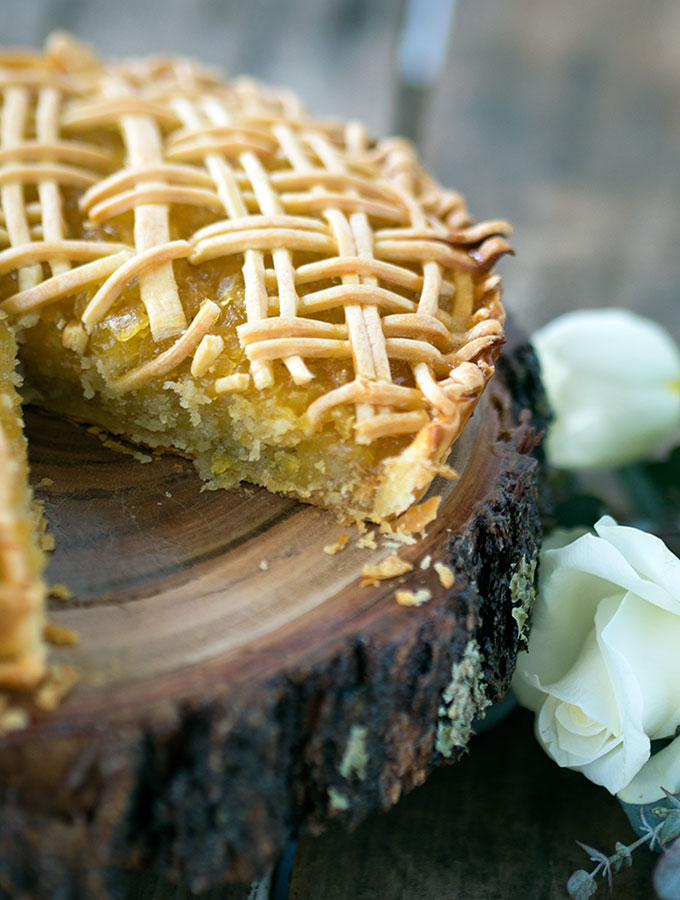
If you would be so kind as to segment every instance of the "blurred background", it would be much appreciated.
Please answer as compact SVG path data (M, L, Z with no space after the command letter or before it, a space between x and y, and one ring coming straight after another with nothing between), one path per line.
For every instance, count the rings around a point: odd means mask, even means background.
M636 309L665 323L680 340L680 52L680 4L671 0L497 0L458 0L451 25L446 27L447 0L417 0L415 18L422 40L414 42L415 66L425 70L439 51L446 52L430 91L413 91L422 128L421 153L440 181L465 193L475 218L505 217L514 223L517 258L503 262L508 306L528 331L568 308L620 305ZM52 29L68 29L106 55L133 55L170 52L194 56L221 67L226 74L246 73L294 88L314 113L362 118L378 136L404 126L397 48L406 16L403 0L32 0L2 0L2 44L39 47Z

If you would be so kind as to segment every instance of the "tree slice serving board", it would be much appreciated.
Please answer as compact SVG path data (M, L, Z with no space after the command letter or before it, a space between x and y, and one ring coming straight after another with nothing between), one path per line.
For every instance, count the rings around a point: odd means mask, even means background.
M50 619L80 632L80 644L52 655L79 668L78 687L54 713L38 715L28 729L0 737L0 897L120 897L125 870L153 865L199 890L224 880L245 881L269 868L292 833L320 830L331 818L353 825L374 808L386 808L424 779L437 761L463 753L474 715L505 692L533 591L533 571L539 535L534 427L518 409L525 386L536 389L537 379L515 359L493 381L449 460L461 477L455 483L437 479L429 494L442 495L438 516L415 543L398 549L414 571L374 586L362 586L361 570L395 551L374 528L376 548L360 547L357 528L339 526L334 515L250 486L231 492L204 492L190 462L167 454L146 464L109 446L89 430L36 411L26 414L33 476L57 545L46 574L50 583L65 582L75 597L54 607ZM401 607L394 598L396 588L427 589L432 598L420 607ZM455 573L455 585L445 589L429 561L448 563ZM322 549L349 533L343 551L331 556Z

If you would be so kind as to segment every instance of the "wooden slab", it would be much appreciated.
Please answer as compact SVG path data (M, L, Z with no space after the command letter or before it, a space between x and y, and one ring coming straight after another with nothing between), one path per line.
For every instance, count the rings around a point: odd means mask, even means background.
M376 549L357 546L359 532L338 525L333 515L249 486L232 493L203 491L190 463L168 455L146 464L111 448L87 430L36 412L27 417L33 476L57 542L47 579L69 585L75 599L52 612L52 619L81 632L80 646L54 654L78 667L82 680L56 713L38 716L29 729L0 739L0 871L16 895L114 897L124 870L152 865L200 890L224 880L245 881L270 867L287 839L302 829L316 833L333 819L351 826L375 808L386 808L423 779L439 759L460 756L473 714L505 691L516 651L523 606L531 599L530 573L539 535L533 431L525 416L521 424L504 380L497 376L450 460L462 475L456 483L437 481L431 492L442 496L440 512L421 540L398 551L415 569L396 581L361 587L361 568L395 552L375 530ZM519 406L530 404L522 390L536 381L517 357L505 367ZM398 606L394 588L429 589L433 598L419 609ZM450 563L457 577L453 588L444 589L433 566L420 567L425 559ZM347 548L333 556L322 549L348 532Z

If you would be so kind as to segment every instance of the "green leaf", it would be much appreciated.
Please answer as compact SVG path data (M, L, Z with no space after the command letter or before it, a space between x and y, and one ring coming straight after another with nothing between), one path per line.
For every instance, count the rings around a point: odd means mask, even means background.
M680 900L680 841L676 841L661 857L655 868L653 878L654 888L659 900Z
M622 843L617 841L615 845L616 855L613 865L614 871L618 872L625 868L632 866L632 857L630 849Z
M666 796L667 802L669 804L673 807L680 809L680 797L677 795L672 793L662 786L662 790ZM676 729L676 736L678 732L678 729Z
M572 874L567 883L567 887L570 897L574 900L586 900L596 893L598 886L593 876L585 870L577 870Z
M676 838L680 837L680 809L673 809L666 818L661 829L660 836L660 840L663 845L667 845L673 842Z
M579 841L575 841L583 850L589 854L589 857L592 861L597 862L604 866L606 866L608 859L605 853L591 846Z
M595 871L596 874L602 867L606 872L610 890L612 886L612 874L611 861L607 855L601 851L586 844L579 841L575 841L580 847L588 853L591 860L598 863L598 867Z
M597 884L592 875L584 870L577 870L572 874L567 883L567 887L570 897L574 900L588 900L597 890Z
M651 813L659 819L664 820L670 815L672 811L669 807L665 806L658 806L650 808Z

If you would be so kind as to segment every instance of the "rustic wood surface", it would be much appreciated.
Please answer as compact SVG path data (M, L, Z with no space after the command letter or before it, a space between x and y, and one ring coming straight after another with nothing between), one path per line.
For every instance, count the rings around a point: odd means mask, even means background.
M507 303L527 330L570 308L622 305L658 319L680 340L680 166L680 53L680 10L675 0L572 0L491 0L485 3L460 0L450 60L429 105L424 155L441 180L464 189L477 216L503 215L514 221L517 258L504 266ZM504 898L523 896L530 900L567 896L562 886L572 869L584 863L576 838L609 849L615 839L628 840L631 833L614 800L576 775L555 769L533 744L530 717L518 711L502 728L478 739L470 756L450 770L443 770L389 813L375 815L356 836L309 838L301 845L291 885L296 900L333 895L332 878L358 898ZM3 0L3 42L38 45L51 28L68 27L112 54L172 49L208 58L231 72L244 71L295 87L315 110L360 116L381 134L391 130L394 91L393 53L400 4L386 0L289 1L284 5L268 0L246 3L210 0L118 0L117 4L79 0ZM614 900L648 896L650 861L643 858L615 883ZM442 849L456 843L471 834L471 859L460 859L466 883ZM142 900L184 898L181 888L152 894L150 887ZM462 810L473 831L459 830L451 811ZM541 792L558 805L557 813L541 801ZM424 844L422 833L432 833L433 853ZM501 798L498 804L486 786L492 782ZM365 888L352 881L360 869ZM478 811L477 798L486 798L483 814Z
M355 825L371 810L388 807L425 779L438 758L457 759L467 741L469 724L484 700L499 700L507 688L518 642L517 617L528 599L519 587L530 575L539 536L534 429L516 421L501 375L496 377L451 457L461 478L432 485L442 502L426 536L399 549L414 570L395 580L363 587L361 569L393 552L375 532L376 550L358 546L358 531L336 557L322 551L344 531L332 514L248 487L235 492L203 492L190 464L167 455L145 465L111 448L84 429L38 412L27 417L31 471L57 546L46 573L50 582L65 582L75 595L52 609L51 619L80 633L80 645L52 654L77 667L82 680L59 708L0 740L0 857L8 896L106 898L120 895L121 870L152 866L199 891L225 879L242 881L264 873L294 834L319 832L332 820ZM430 591L431 599L420 609L400 607L393 596L396 586ZM456 583L443 586L434 567L419 565L426 558L452 565ZM441 709L446 690L455 713Z
M296 833L318 833L334 820L350 828L375 809L387 808L426 779L436 761L459 758L467 742L472 716L507 690L539 538L534 428L515 412L501 373L493 381L451 457L461 478L433 484L442 504L425 537L400 549L414 569L399 578L399 587L430 590L431 600L420 609L397 605L393 580L363 587L362 567L391 553L378 534L376 550L356 546L357 533L336 559L322 551L342 530L332 514L246 487L236 492L203 492L190 465L166 455L147 465L100 442L98 436L38 411L26 417L32 475L57 542L46 577L67 582L75 597L52 609L51 619L81 633L80 645L53 654L76 666L82 680L55 712L35 716L29 727L0 739L0 896L96 900L121 896L125 870L153 869L198 891L264 874ZM419 565L425 557L451 565L455 583L443 586L433 566ZM536 385L535 372L526 369L527 382Z
M448 462L462 475L456 482L437 478L428 495L442 497L436 520L427 527L427 537L398 548L401 558L414 565L414 571L376 586L360 587L362 569L396 551L394 541L371 526L373 548L365 546L356 527L338 524L336 515L248 485L235 492L204 492L190 462L163 454L146 465L115 449L119 443L36 410L26 412L32 476L56 543L47 571L50 583L66 583L74 597L52 605L52 620L82 635L78 647L53 651L54 660L75 664L82 676L77 693L63 704L56 717L74 712L83 719L96 710L124 707L141 682L174 677L178 671L228 659L236 661L228 677L241 681L278 672L282 659L260 655L264 647L286 635L280 646L292 656L314 631L294 640L300 621L313 622L324 642L352 618L364 616L393 594L396 586L429 589L435 599L446 594L433 567L420 571L420 560L446 558L451 535L461 532L505 471L520 479L525 469L533 471L502 434L515 425L500 405L507 403L499 383L484 396L478 413L457 443ZM334 555L323 552L343 535L348 539L345 549ZM399 619L405 623L409 616L401 609Z

